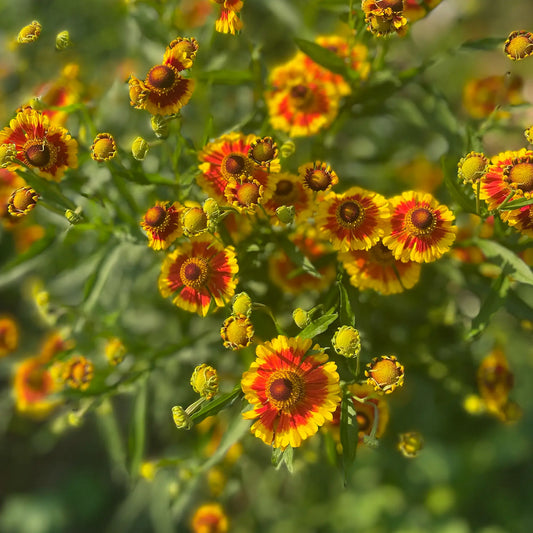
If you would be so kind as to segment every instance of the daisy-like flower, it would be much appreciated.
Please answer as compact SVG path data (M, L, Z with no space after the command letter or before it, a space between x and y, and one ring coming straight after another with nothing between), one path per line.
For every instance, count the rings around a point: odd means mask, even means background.
M115 157L117 153L117 147L114 139L112 135L108 133L99 133L94 140L90 148L90 153L92 159L98 162L104 162L109 161Z
M421 268L420 263L409 261L403 262L396 259L391 251L380 241L368 250L357 250L339 254L338 257L349 275L351 284L361 290L371 289L386 295L400 293L413 287L419 280Z
M301 252L314 264L322 263L321 266L317 266L317 270L321 277L315 277L296 265L282 248L272 253L268 260L268 270L271 281L283 291L292 294L299 294L308 290L322 291L331 285L336 275L336 266L331 262L323 262L324 256L331 252L331 246L320 238L319 234L314 227L304 226L289 238Z
M237 281L234 276L239 272L234 248L230 246L225 248L220 243L209 236L201 236L180 246L165 258L159 280L159 289L163 297L168 297L174 294L173 303L184 310L206 316L212 303L218 307L223 307L230 301L234 294Z
M225 320L220 331L220 332L224 347L234 350L238 350L246 347L251 344L254 334L254 328L250 319L244 314L237 314L229 317Z
M37 21L33 21L28 25L24 26L20 31L17 37L17 42L20 44L24 44L28 43L33 42L39 38L42 28L41 24Z
M16 350L18 343L19 334L17 324L12 318L4 316L5 317L0 316L0 358L9 354Z
M192 237L200 235L204 233L213 231L216 226L216 216L212 217L212 212L204 207L200 207L199 205L193 205L191 206L185 206L182 211L181 222L183 233L188 237ZM218 215L218 205L215 214Z
M319 161L303 164L298 168L298 172L303 181L305 187L314 192L323 192L329 190L339 182L338 177L329 164Z
M111 366L117 366L123 361L127 351L121 339L116 337L112 337L107 340L105 347L105 354L106 358Z
M486 118L494 112L497 117L502 118L510 116L510 112L503 110L495 111L497 107L512 105L518 105L525 102L522 96L523 80L520 76L495 75L483 78L471 80L465 84L463 91L463 106L471 117L478 119Z
M77 143L63 127L53 124L46 116L26 105L17 114L15 118L11 120L9 127L4 128L0 133L0 144L15 144L17 154L16 159L34 170L41 176L49 180L59 181L67 168L77 168Z
M16 366L14 380L14 387L15 403L17 411L22 414L37 419L43 418L50 414L60 401L52 396L58 389L58 388L48 368L46 363L41 356L27 358Z
M451 211L445 206L440 204L431 194L412 191L407 191L390 199L391 211L391 233L383 238L383 244L391 250L395 258L401 261L430 262L437 260L451 248L456 236L457 228L451 224L455 217Z
M251 428L252 433L266 444L276 448L297 447L301 445L302 441L315 434L326 421L330 421L340 401L341 392L335 363L328 360L327 356L318 344L313 346L311 339L291 338L280 336L257 347L256 352L257 358L248 371L243 374L241 384L245 397L254 408L243 413L243 417L255 421ZM306 355L312 347L313 352Z
M36 206L39 196L31 187L21 187L13 191L8 201L8 213L13 216L18 217L26 215L28 213Z
M294 206L294 216L296 221L304 221L312 215L313 207L312 194L306 189L299 176L291 173L283 172L284 173L272 174L269 177L269 185L273 191L263 205L267 214L271 215L271 223L278 226L280 222L276 214L277 209L283 206Z
M155 205L147 210L140 224L147 234L149 239L148 246L156 250L166 250L176 239L182 235L182 227L180 223L180 219L182 208L177 201L169 205L169 202L157 201Z
M56 363L60 365L58 374L61 382L72 388L84 391L88 388L94 375L94 366L92 362L83 356L79 355L70 358L66 361Z
M532 199L533 195L533 151L524 148L518 151L508 151L498 154L492 158L491 162L481 180L480 198L486 201L490 210L497 209L505 200ZM501 218L513 226L518 216L527 217L527 207L522 209L504 210L499 212Z
M384 36L395 32L401 36L405 35L407 28L407 20L404 14L404 5L403 0L362 0L362 8L365 14L365 21L367 24L367 30L378 36Z
M216 503L207 503L209 504L204 504L197 508L191 520L191 528L194 533L227 533L229 529L229 523L228 518L220 504Z
M390 212L387 200L380 194L357 187L353 187L341 194L329 192L318 207L316 218L316 224L325 237L329 239L335 249L342 251L369 249L390 231Z
M224 192L231 178L236 180L251 176L262 184L266 184L268 173L256 165L248 155L250 148L257 138L254 134L247 135L237 132L233 132L225 135L208 144L199 152L200 169L202 173L197 178L198 184L206 193L222 205L228 205Z
M482 153L472 151L461 159L458 164L458 176L465 183L477 184L485 173L487 165L489 164L488 158Z
M170 43L165 52L162 64L153 66L149 71L144 82L132 75L128 81L131 105L138 109L145 109L153 115L159 115L164 116L178 113L181 109L191 98L194 86L194 80L182 77L180 72L191 67L199 44L195 39L188 39L178 38Z
M250 146L248 153L248 157L258 165L268 171L275 173L280 171L280 161L278 158L278 149L277 145L271 137L266 137L262 138L257 138Z
M214 0L216 3L221 5L221 11L219 17L215 23L215 28L217 32L224 33L230 33L233 35L243 27L243 23L239 16L239 14L243 6L243 0Z
M404 367L399 362L395 356L384 355L379 357L375 357L371 362L366 365L365 374L367 378L367 384L373 387L375 391L388 394L393 392L397 387L401 387L404 382Z
M224 193L228 204L230 205L241 213L253 214L256 213L258 206L262 205L267 197L272 193L272 185L267 181L267 186L263 185L257 180L251 177L247 177L242 179L231 178L225 188Z
M337 329L332 339L332 345L336 353L348 358L353 358L359 355L361 348L360 336L358 330L351 326L344 325Z
M513 31L506 40L504 46L504 51L508 58L515 60L521 60L530 56L533 55L533 34L524 30L517 31Z

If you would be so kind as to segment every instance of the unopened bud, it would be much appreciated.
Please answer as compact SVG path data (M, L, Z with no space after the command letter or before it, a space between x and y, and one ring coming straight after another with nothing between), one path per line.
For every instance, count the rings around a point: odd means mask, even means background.
M293 312L292 316L294 321L297 326L301 329L305 328L309 323L309 317L308 312L300 308L296 308Z
M251 312L252 308L252 301L249 295L245 292L242 292L235 296L232 308L232 313L236 315L242 315L249 316Z
M132 144L132 154L135 159L139 161L144 160L149 150L149 145L147 141L141 137L137 137Z
M295 215L295 210L294 206L287 206L283 205L276 209L276 215L281 222L285 224L290 224L294 221Z
M179 406L173 406L172 409L172 414L173 420L175 424L178 429L185 429L189 430L192 426L192 422L189 415L188 415L183 407Z
M194 391L204 398L207 399L211 399L218 391L218 375L216 370L212 367L206 364L203 364L196 367L191 378L190 383Z
M65 49L69 47L72 43L70 39L70 35L68 31L64 30L66 31L62 31L56 35L56 39L55 46L56 50L60 51Z

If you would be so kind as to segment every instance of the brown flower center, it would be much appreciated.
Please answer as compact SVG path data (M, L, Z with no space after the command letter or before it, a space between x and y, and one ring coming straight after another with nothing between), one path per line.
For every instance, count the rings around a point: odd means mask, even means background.
M266 387L266 391L267 397L273 406L279 409L290 409L304 396L304 385L301 377L296 372L284 370L280 370L273 373L267 382Z
M289 195L293 192L294 188L294 184L291 181L283 179L277 183L275 192L276 196L280 196L284 197Z
M342 203L338 211L340 219L347 224L355 224L362 217L363 211L358 203L354 201L347 201Z
M207 280L209 271L208 265L206 260L202 258L191 258L183 263L180 272L180 276L183 284L194 289L198 289L204 286Z
M237 176L242 175L246 168L246 160L244 156L236 154L230 154L223 163L225 171L230 175Z
M360 431L367 432L370 427L370 420L368 414L357 410L356 414L356 418L358 425L358 431Z
M370 256L373 261L381 265L387 266L392 264L395 262L394 257L391 250L388 248L380 241L376 245L372 247L369 251Z
M47 166L51 159L51 154L50 149L45 140L33 143L26 149L25 154L26 159L31 166L42 168Z
M421 207L422 208L417 208L412 211L410 216L411 222L415 228L423 231L431 228L434 223L435 218L433 213L429 209Z
M176 75L173 68L167 65L155 65L149 72L147 76L146 83L157 89L161 89L163 90L168 89L172 87L176 79Z
M312 92L309 88L302 84L299 84L292 86L289 93L292 104L298 109L303 109L307 108L312 100L313 96Z
M523 162L514 165L509 172L509 178L518 188L524 192L529 192L533 191L533 164L528 162Z
M39 366L34 367L28 374L25 381L27 385L32 391L36 391L38 392L42 391L45 384L45 369Z
M145 223L152 228L156 228L163 225L167 216L167 213L165 208L161 206L154 206L149 208L146 213L144 219Z
M306 176L306 182L309 188L314 191L323 191L327 189L331 184L332 180L331 174L321 169L311 169Z
M255 161L260 162L265 162L269 161L275 157L276 149L271 140L259 140L256 145L251 148L249 154Z
M286 401L290 398L293 389L293 385L291 381L287 378L278 378L273 381L270 385L270 393L273 399L281 402Z

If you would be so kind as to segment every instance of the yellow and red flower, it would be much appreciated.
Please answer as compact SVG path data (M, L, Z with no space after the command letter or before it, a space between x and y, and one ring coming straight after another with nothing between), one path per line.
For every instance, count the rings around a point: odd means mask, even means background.
M206 316L212 303L218 307L223 307L230 301L234 294L237 281L234 276L238 273L238 266L235 254L234 248L230 246L225 248L210 236L201 236L180 246L164 260L159 281L159 289L163 297L168 297L174 294L173 303L177 306L190 312L197 313L202 316Z
M521 60L530 56L533 55L533 34L524 30L517 31L513 31L506 40L504 46L504 51L508 58L515 60Z
M206 193L222 205L228 205L224 192L230 179L241 179L245 177L252 177L262 184L266 184L268 173L256 165L248 155L250 148L257 138L254 134L247 135L237 132L233 132L225 135L208 144L199 153L200 169L202 173L197 178L198 184Z
M404 4L403 0L362 0L362 8L364 12L367 25L367 30L378 36L384 36L395 32L401 36L405 35L407 28L407 20L404 14Z
M441 0L403 0L404 4L403 14L407 18L409 22L414 22L424 17L433 9L443 1Z
M259 206L262 205L272 192L272 185L267 179L266 186L257 180L251 177L244 177L242 178L230 178L224 192L228 204L234 208L240 213L254 214Z
M9 127L4 128L0 133L0 144L14 144L17 152L16 159L25 165L29 166L43 177L50 180L59 181L67 168L77 168L77 143L63 127L54 124L45 116L27 105L19 110L15 118L11 120Z
M58 388L56 383L47 367L47 362L40 356L27 358L16 366L14 380L14 387L15 403L17 411L22 414L34 418L43 418L49 415L56 406L60 403L59 399L52 397Z
M243 6L243 0L214 0L214 2L221 5L221 9L220 14L215 23L215 31L222 33L230 33L233 35L243 27L243 23L239 16L239 14Z
M29 187L22 187L14 190L11 195L8 201L8 212L11 216L18 217L26 215L36 206L39 196L33 188Z
M303 164L298 168L298 172L303 181L305 187L314 192L326 192L338 183L338 176L328 163L318 161Z
M243 418L255 420L251 428L252 433L266 444L276 448L297 447L301 445L302 441L315 434L326 421L330 421L340 401L341 392L335 362L328 361L327 354L317 345L312 346L312 339L290 338L281 335L257 347L256 351L257 359L242 376L241 386L246 398L254 408L243 413ZM307 354L312 347L312 354Z
M0 316L0 358L6 356L16 350L18 344L19 334L17 324L12 318L5 316Z
M193 533L227 533L229 529L229 521L221 505L217 503L202 504L195 512L191 520L191 526Z
M383 238L383 244L391 250L395 258L401 261L430 262L437 260L451 248L456 236L457 228L452 225L455 215L445 206L440 204L431 194L412 191L407 191L390 199L391 209L391 233Z
M251 344L254 334L254 327L249 317L244 314L237 314L229 317L225 320L221 329L220 332L224 347L233 350L238 350L246 347Z
M335 249L342 251L369 249L390 231L390 212L387 200L380 194L357 187L353 187L341 194L329 192L319 206L316 218L317 226L330 241Z
M380 241L368 250L359 250L342 253L338 256L350 277L350 283L361 290L372 289L386 295L400 293L413 287L419 280L421 268L421 264L411 261L403 262L396 259L391 251Z
M61 384L65 384L71 388L84 391L89 387L94 375L94 367L93 362L81 355L69 357L69 360L54 363L58 365L58 380Z
M199 45L195 38L186 38L178 37L172 41L166 49L163 60L163 65L170 65L180 72L183 70L191 68L195 60Z
M148 246L156 250L166 250L176 239L182 235L182 227L180 223L180 219L182 208L177 201L169 205L169 202L163 201L156 201L156 204L147 210L140 224L147 234L149 239Z

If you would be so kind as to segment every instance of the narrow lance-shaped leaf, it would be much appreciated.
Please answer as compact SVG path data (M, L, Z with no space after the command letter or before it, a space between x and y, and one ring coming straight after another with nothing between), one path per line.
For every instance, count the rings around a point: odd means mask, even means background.
M358 426L355 407L350 394L345 394L341 402L340 425L340 435L342 447L342 461L344 476L344 485L348 485L348 479L355 460L358 441Z
M197 424L209 416L215 415L222 410L233 403L238 397L242 395L241 387L239 382L231 392L222 395L210 402L206 404L198 411L191 416L191 420Z
M298 336L305 339L314 337L326 331L331 323L332 323L337 319L338 315L337 313L333 313L329 314L326 314L320 317L307 326L300 332Z

